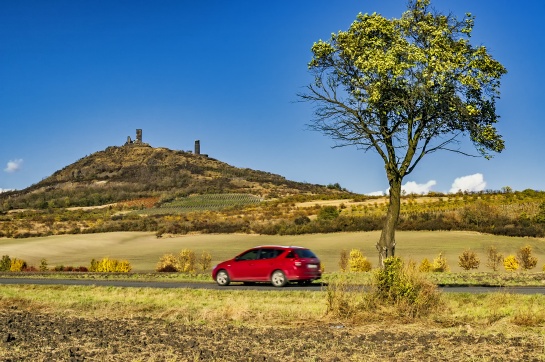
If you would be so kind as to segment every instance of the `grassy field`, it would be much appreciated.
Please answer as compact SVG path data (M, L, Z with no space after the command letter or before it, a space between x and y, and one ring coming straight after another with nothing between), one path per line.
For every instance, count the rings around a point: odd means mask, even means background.
M246 249L258 245L272 244L305 246L311 248L323 262L326 272L337 272L340 253L342 249L359 248L375 267L377 262L375 245L381 233L377 232L338 233L295 236L276 236L233 234L204 234L157 238L154 233L134 232L122 232L99 234L66 235L21 239L0 239L0 255L7 255L25 260L31 265L38 266L42 258L46 258L49 265L88 266L92 258L99 259L106 257L129 260L135 272L146 272L153 271L161 256L167 253L177 253L183 249L191 249L198 254L202 251L208 251L212 256L212 265L218 262L232 257ZM545 239L506 237L468 232L448 231L423 232L397 232L397 254L406 260L420 261L427 257L431 262L440 252L445 256L452 272L462 271L458 265L458 257L466 248L476 252L481 261L480 271L486 271L486 251L489 246L494 246L505 256L516 253L518 249L526 245L532 246L534 256L538 258L536 271L540 271L545 263Z

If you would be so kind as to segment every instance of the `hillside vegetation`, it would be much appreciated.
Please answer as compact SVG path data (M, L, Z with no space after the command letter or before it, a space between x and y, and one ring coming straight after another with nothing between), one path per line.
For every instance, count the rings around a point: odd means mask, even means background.
M81 159L26 189L0 194L0 207L5 211L13 209L41 209L96 206L153 197L158 201L164 198L169 199L197 194L240 193L250 194L264 198L273 198L296 194L331 194L339 191L325 186L290 181L281 176L266 172L234 167L214 159L201 155L144 145L132 145L119 147L110 147Z
M0 237L23 237L120 231L152 231L159 237L166 234L209 233L243 233L271 235L292 235L349 231L381 230L387 206L387 198L358 195L348 192L337 184L325 186L290 181L281 176L261 171L237 168L211 158L186 152L146 146L111 147L81 159L27 189L0 194ZM442 194L436 193L425 196L403 195L399 230L460 230L512 236L545 237L545 192L531 190L513 191L506 186L503 190L472 193Z

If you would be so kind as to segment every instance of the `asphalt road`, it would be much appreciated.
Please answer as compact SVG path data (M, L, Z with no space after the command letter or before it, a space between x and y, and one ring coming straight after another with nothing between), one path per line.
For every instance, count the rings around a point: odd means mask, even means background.
M300 286L296 284L289 284L283 288L277 288L267 284L244 285L239 283L234 283L228 286L221 287L214 283L180 282L144 281L108 280L74 279L55 279L39 278L35 279L27 278L0 278L0 285L53 285L76 286L102 286L136 288L177 288L200 289L225 290L259 290L266 291L283 289L286 290L319 291L324 289L325 285L316 283L306 286ZM444 286L439 288L444 292L469 293L475 294L478 293L503 292L518 294L545 294L545 287L495 287L473 286Z

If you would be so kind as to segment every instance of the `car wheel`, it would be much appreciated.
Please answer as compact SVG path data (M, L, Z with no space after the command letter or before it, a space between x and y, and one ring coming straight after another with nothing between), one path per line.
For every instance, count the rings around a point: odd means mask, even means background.
M225 270L221 270L217 273L216 277L216 281L219 286L226 286L230 284L230 279L228 274Z
M286 285L288 281L283 272L279 270L277 270L272 273L271 280L272 285L276 287L282 287Z

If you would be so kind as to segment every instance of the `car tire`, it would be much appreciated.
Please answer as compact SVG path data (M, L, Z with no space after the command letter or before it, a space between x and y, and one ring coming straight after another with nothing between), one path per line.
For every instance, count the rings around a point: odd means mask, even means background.
M223 270L220 270L216 275L216 281L219 286L228 286L230 283L230 279L228 274L227 271Z
M271 282L273 286L278 287L282 287L286 285L288 281L284 273L280 270L277 270L273 272L271 276Z

